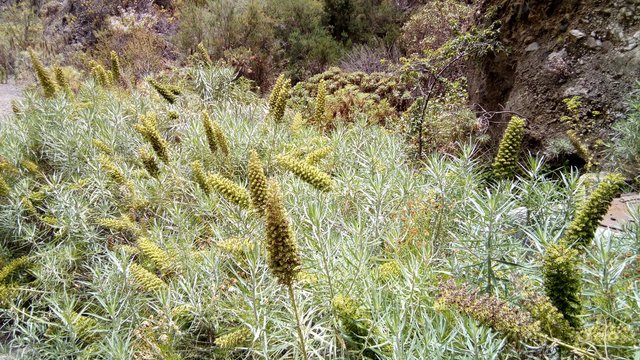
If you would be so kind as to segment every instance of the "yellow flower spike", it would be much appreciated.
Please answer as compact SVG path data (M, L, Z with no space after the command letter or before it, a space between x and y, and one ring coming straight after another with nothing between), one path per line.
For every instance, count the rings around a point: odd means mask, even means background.
M568 246L575 246L581 251L591 243L595 235L596 230L609 208L611 203L616 195L620 193L621 189L624 184L624 178L621 174L613 173L607 175L598 185L596 189L586 200L582 202L572 222L563 237L562 242Z
M492 165L494 174L499 179L505 179L514 176L517 168L518 160L518 156L520 152L525 130L525 120L514 115L509 122L503 136L499 146L499 149L494 162Z
M154 266L159 269L164 273L171 273L176 269L167 251L162 249L152 241L144 237L142 237L137 240L137 245L141 252L143 254L153 262Z
M140 229L136 223L128 216L124 214L117 218L107 218L99 219L98 222L99 225L105 228L116 231L127 231L136 234L140 233Z
M296 113L293 120L290 125L290 130L293 135L298 135L304 126L305 122L303 118L301 113L297 112L299 113Z
M300 178L314 187L322 191L330 191L334 185L333 181L329 175L316 167L305 162L286 155L279 155L277 158L279 164L284 168L290 171Z
M192 175L195 181L205 193L205 194L209 194L211 190L207 182L207 180L201 164L199 161L194 161L191 163Z
M212 124L214 132L216 144L224 155L227 156L229 155L229 145L228 141L221 128L217 121L213 120L212 120L211 124Z
M0 284L4 283L12 274L19 270L27 267L31 262L27 256L23 256L12 260L0 269Z
M227 334L223 335L214 340L215 345L222 349L233 349L238 347L246 343L250 340L251 334L250 330L244 326L243 328L233 331Z
M72 94L68 79L66 77L61 67L57 66L55 67L54 68L54 73L56 81L58 85L64 92L68 98L70 98Z
M206 111L202 111L203 124L208 145L211 152L215 153L217 149L216 138L216 132L212 123L211 119Z
M8 196L10 193L11 189L9 185L2 176L1 174L0 176L0 196Z
M55 96L56 92L56 86L49 72L45 68L41 61L36 57L35 53L31 50L29 50L29 54L31 59L32 65L36 73L36 75L42 87L44 92L44 96L48 98Z
M113 162L107 155L101 154L98 159L99 163L104 169L107 174L115 183L129 187L131 187L130 181L126 178L124 174Z
M145 291L151 292L167 288L167 284L157 276L145 269L141 266L137 264L132 263L129 268L131 274L134 280L137 284L139 288Z
M196 50L199 55L200 59L204 64L205 65L210 67L213 64L208 52L202 42L197 45Z
M326 146L319 148L309 153L305 158L305 162L310 165L315 165L320 162L320 161L331 153L332 149L330 146Z
M317 92L316 96L314 114L314 123L319 126L323 126L325 124L326 108L325 110L326 92L326 88L325 81L321 80L318 84Z
M279 91L278 92L278 96L274 107L272 112L271 110L271 115L274 121L277 123L281 122L285 112L286 108L287 101L289 100L291 88L291 79L285 79Z
M153 154L149 152L146 148L141 148L139 151L139 155L144 167L150 176L157 178L160 172L158 164Z
M171 104L174 104L177 98L176 99L176 94L174 90L167 86L160 83L153 79L147 79L148 83L155 89L158 94L168 102Z
M251 150L249 155L248 170L249 189L253 206L259 213L262 217L264 214L267 198L267 179L264 173L263 167L256 151L255 150Z
M206 183L208 187L220 193L228 200L244 208L248 208L250 203L250 197L247 191L232 181L218 174L211 174L206 177Z
M157 155L165 164L169 162L168 145L167 141L162 137L157 128L157 119L155 113L148 113L148 114L140 116L140 123L134 125L135 130L139 132L151 145Z
M112 155L113 153L112 149L104 142L102 140L98 139L93 139L92 142L93 145L100 151L106 155Z
M284 83L285 79L285 78L284 74L280 74L275 83L271 92L268 102L269 107L269 111L271 112L275 109L277 101L278 101L279 93Z
M587 146L582 142L577 133L573 130L567 130L566 134L577 153L586 163L585 169L589 171L593 164L593 160L594 156Z
M301 260L298 250L298 246L285 209L283 203L278 184L272 180L268 186L268 196L265 209L266 228L266 241L268 253L268 266L272 274L277 278L279 283L290 286L297 277L300 270Z
M242 255L245 249L252 250L254 245L250 240L247 239L230 238L222 240L215 243L215 246L225 253L226 253L234 257L238 257Z
M119 57L115 51L111 51L110 53L111 67L111 72L115 83L119 83L121 80L121 70Z
M581 299L581 283L582 275L579 266L579 254L577 250L568 247L562 244L555 244L547 247L546 252L544 256L542 270L546 295L549 297L554 307L558 309L573 328L577 328L581 327L580 315L582 310Z

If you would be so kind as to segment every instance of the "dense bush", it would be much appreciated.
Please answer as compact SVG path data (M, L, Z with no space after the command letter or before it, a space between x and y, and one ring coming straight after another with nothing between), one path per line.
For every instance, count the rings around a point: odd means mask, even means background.
M579 173L546 173L542 162L530 158L520 176L500 182L490 181L489 166L478 162L473 145L463 145L453 154L431 153L417 167L402 135L379 126L368 126L357 112L351 123L335 122L331 132L322 132L285 109L277 124L268 114L267 102L247 91L246 83L236 79L233 70L206 66L156 78L168 90L181 83L180 94L169 104L145 82L138 91L86 80L72 98L59 91L49 99L39 95L41 88L28 92L9 121L0 122L0 335L4 340L0 352L20 351L23 358L193 358L410 358L428 355L437 358L534 358L570 355L629 358L637 345L640 304L636 258L638 226L630 226L620 233L600 232L568 266L553 252L575 212ZM579 300L584 330L558 340L558 330L567 328L561 314L573 325ZM582 282L568 297L557 281L561 276Z

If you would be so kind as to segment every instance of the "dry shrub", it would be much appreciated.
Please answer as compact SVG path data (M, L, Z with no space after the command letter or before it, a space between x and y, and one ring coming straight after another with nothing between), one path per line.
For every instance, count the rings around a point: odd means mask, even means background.
M162 35L155 30L159 20L156 16L146 13L138 13L134 11L126 11L120 16L113 16L108 18L107 25L105 29L97 33L97 43L94 55L96 59L105 64L110 63L110 54L113 49L121 58L124 77L128 78L133 77L135 83L147 74L161 70L164 65L164 60L169 51L167 44Z
M420 53L425 50L430 49L436 49L440 47L457 33L462 32L467 29L470 24L472 11L471 7L462 2L454 0L436 0L425 5L420 9L415 12L402 28L402 42L408 53Z

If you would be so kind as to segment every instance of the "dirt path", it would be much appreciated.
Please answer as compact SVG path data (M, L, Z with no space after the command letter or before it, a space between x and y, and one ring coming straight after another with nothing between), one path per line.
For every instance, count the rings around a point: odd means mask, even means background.
M17 84L10 82L6 84L0 84L0 119L10 114L12 110L11 109L11 101L15 99L20 99L22 96L22 86Z

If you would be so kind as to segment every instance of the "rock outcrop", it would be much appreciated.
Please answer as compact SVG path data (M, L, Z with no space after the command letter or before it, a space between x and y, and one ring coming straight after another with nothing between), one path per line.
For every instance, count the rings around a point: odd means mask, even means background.
M529 149L546 151L560 161L577 160L574 153L559 154L553 147L566 140L565 133L571 125L560 117L568 114L564 99L580 95L579 121L575 124L587 145L593 146L608 138L608 130L611 123L624 116L628 96L640 78L640 0L584 1L573 0L563 1L485 0L480 5L476 17L478 23L488 24L497 21L501 22L500 40L507 49L504 53L487 55L470 73L469 78L471 100L486 110L493 111L508 110L516 112L527 119L527 140ZM491 118L490 133L496 137L501 133L509 116L505 114Z

